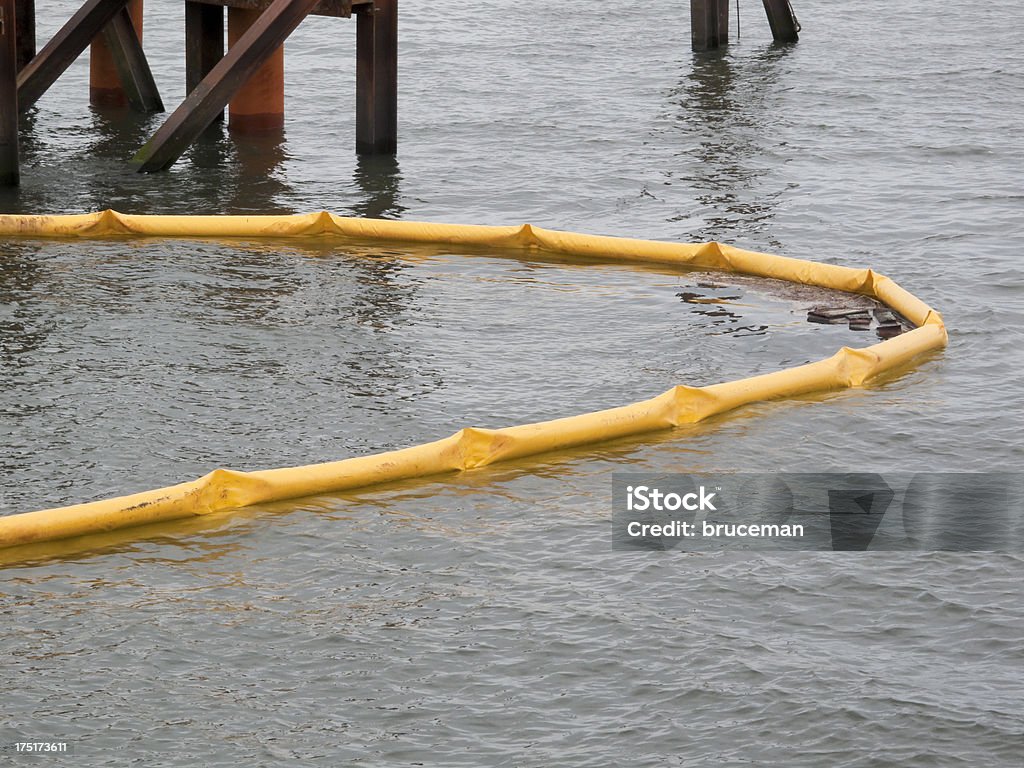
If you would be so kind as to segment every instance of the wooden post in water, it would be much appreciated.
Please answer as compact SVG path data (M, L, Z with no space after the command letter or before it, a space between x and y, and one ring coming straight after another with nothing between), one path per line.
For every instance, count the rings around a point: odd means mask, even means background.
M18 118L19 112L17 102L17 37L15 0L0 0L0 186L17 186L20 180L18 150Z
M128 96L123 87L115 60L105 36L99 36L92 41L90 49L90 103L99 107L126 107L129 103ZM142 37L143 21L143 0L129 0L128 9L135 32L140 41Z
M229 104L229 129L237 133L250 134L280 131L284 126L284 44L276 48L254 74L236 91ZM229 51L260 17L263 11L228 7L228 45Z
M397 80L398 58L398 0L377 0L371 4L356 7L357 16L356 123L356 152L362 154L395 154L397 150Z
M225 30L224 7L191 0L185 0L185 51L186 73L186 93L191 93L223 57L225 52ZM222 110L215 116L214 121L223 121L224 115Z
M691 0L691 34L692 50L701 51L717 48L728 41L729 0Z
M15 4L17 44L17 66L19 71L30 62L35 55L36 51L35 22L35 0L16 0Z
M774 40L779 43L789 43L798 41L799 24L788 0L763 0L765 9Z

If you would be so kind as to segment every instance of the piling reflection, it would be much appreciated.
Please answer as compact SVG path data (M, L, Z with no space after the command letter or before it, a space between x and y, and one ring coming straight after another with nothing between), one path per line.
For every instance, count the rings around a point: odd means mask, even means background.
M373 155L359 154L353 178L363 198L352 206L353 215L368 218L400 218L406 207L400 203L400 191L401 173L397 158L392 155Z
M283 130L257 136L230 136L223 124L214 123L186 153L182 169L164 174L139 174L129 161L135 152L148 141L167 115L161 114L141 115L128 109L89 108L81 125L72 123L59 132L43 128L33 108L21 117L22 183L19 188L0 188L0 211L20 213L95 211L109 208L134 213L184 214L225 213L287 214L297 212L290 202L298 196L285 175L289 158Z
M287 181L284 167L289 158L284 131L280 130L257 135L241 136L233 134L230 140L215 142L220 148L229 143L233 148L238 166L237 181L225 203L225 210L230 213L282 214L295 213L295 209L284 202L294 191Z
M88 150L89 155L96 158L124 162L127 148L143 145L150 134L165 116L160 114L141 114L128 108L90 107L91 124L86 130L87 136L95 138Z
M296 212L286 201L295 191L286 179L285 166L289 158L284 131L276 131L258 135L242 136L230 134L223 123L213 123L184 156L193 169L176 179L174 183L183 185L182 213L194 214L205 210L195 210L197 200L212 213L243 214L286 214ZM152 179L154 174L136 174L139 178Z
M772 130L781 121L774 97L778 89L779 62L791 49L772 45L744 57L734 48L694 53L692 66L683 81L668 96L679 108L677 126L684 133L685 149L676 155L682 162L666 176L692 186L698 202L704 207L701 225L689 234L694 241L716 240L735 241L739 235L780 246L767 235L768 223L775 214L775 202L783 190L773 189L768 181L774 160L772 156ZM690 218L688 212L676 219Z

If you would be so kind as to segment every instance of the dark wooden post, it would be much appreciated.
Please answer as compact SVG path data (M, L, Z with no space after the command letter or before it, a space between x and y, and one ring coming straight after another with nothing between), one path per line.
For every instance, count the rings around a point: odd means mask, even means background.
M20 180L18 156L18 123L17 84L17 37L15 0L0 0L0 186L17 186Z
M35 22L35 0L16 0L15 5L17 40L17 65L19 71L30 62L35 55L36 51Z
M191 93L223 57L225 50L225 30L224 7L191 0L185 0L185 52L186 74L186 93ZM224 122L224 111L222 110L214 116L214 122Z
M356 153L369 154L395 154L397 150L397 79L398 57L398 0L377 0L371 5L357 7L357 40Z
M223 56L225 50L224 35L224 7L191 0L185 0L185 42L186 92L190 94Z
M779 43L789 43L798 41L799 25L788 0L763 0L764 5L774 40Z
M720 44L728 39L728 0L691 0L691 34L692 50L700 51L718 48ZM725 21L724 27L721 27L723 14Z

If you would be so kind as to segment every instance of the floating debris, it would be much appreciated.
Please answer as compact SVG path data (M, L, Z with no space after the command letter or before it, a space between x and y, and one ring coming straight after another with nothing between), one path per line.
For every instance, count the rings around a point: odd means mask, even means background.
M880 338L885 339L893 338L904 333L904 328L899 322L892 322L894 323L881 324L876 329L876 333Z
M895 313L890 309L886 307L880 307L873 310L874 317L878 321L879 325L899 324L899 321Z
M809 310L807 318L808 322L823 324L843 324L850 323L851 327L855 324L870 323L871 319L869 308L863 307L844 307L840 308L816 306Z
M858 316L849 318L849 329L855 331L869 331L871 328L871 321L870 316Z
M846 317L841 316L837 317L829 317L812 312L809 312L807 316L807 322L823 324L845 324L847 321Z

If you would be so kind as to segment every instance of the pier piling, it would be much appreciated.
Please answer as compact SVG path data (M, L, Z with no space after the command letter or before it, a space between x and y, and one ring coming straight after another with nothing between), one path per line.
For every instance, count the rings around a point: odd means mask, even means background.
M19 108L23 111L36 102L60 76L84 51L114 17L120 11L128 4L128 0L87 0L43 48L18 74L18 94Z
M164 111L164 107L147 60L143 51L140 35L135 26L132 17L127 9L122 9L104 29L102 39L111 57L121 90L128 105L137 112L146 113Z
M35 55L36 51L35 20L35 0L15 0L14 4L16 21L17 70L19 71L27 65Z
M235 133L252 134L280 131L284 126L284 44L274 50L250 78L239 87L229 102L229 129ZM237 44L242 37L260 18L262 10L228 7L228 42L229 50Z
M139 172L151 172L168 169L214 120L238 91L280 47L291 33L312 10L319 0L274 0L200 82L146 144L136 154L132 161Z
M357 6L357 37L356 152L362 154L393 154L397 152L397 80L398 58L398 0L376 0L373 4Z
M692 50L699 51L714 49L728 42L729 8L729 0L691 0L691 34Z
M0 0L0 186L16 186L19 182L18 133L18 114L17 83L18 55L16 17L16 0Z
M128 99L126 91L122 86L112 50L107 42L105 33L92 40L90 47L90 82L89 91L90 103L99 107L124 107L128 105ZM129 14L134 33L141 41L143 30L143 0L130 0L124 10ZM110 28L109 24L104 31Z
M762 0L766 12L774 40L778 43L789 43L798 41L799 25L791 6L789 0Z
M186 92L191 93L223 57L225 52L224 7L194 0L185 0L185 44ZM214 121L222 121L224 116L223 109L214 116Z

